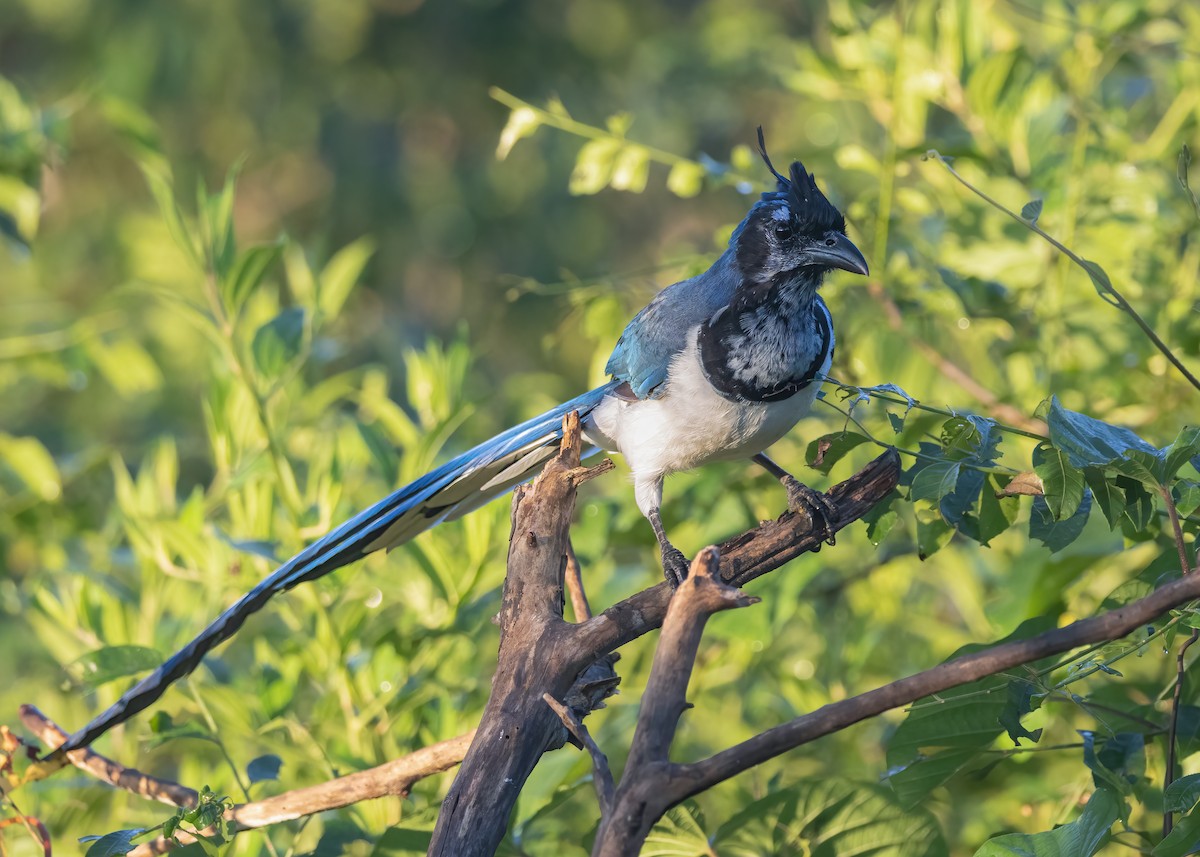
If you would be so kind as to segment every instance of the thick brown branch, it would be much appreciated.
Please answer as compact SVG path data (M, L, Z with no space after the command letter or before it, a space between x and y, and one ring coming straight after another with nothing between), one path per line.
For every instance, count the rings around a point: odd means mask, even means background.
M967 655L846 700L827 705L814 712L771 729L704 760L679 766L671 806L720 782L787 751L894 708L913 703L918 699L1056 654L1060 654L1085 645L1119 639L1156 620L1167 611L1200 597L1200 575L1192 575L1165 585L1146 597L1119 609L1023 640L1005 643Z

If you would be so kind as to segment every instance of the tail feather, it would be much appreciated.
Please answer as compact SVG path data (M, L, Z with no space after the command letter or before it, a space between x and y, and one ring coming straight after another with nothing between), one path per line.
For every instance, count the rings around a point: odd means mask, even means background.
M561 419L573 409L585 417L617 385L613 381L519 425L462 454L364 510L294 556L247 593L190 642L121 697L109 709L73 735L58 750L65 753L88 745L101 735L157 701L170 685L194 671L209 651L233 635L251 615L261 609L271 597L306 581L314 580L380 549L396 547L443 520L456 518L484 504L526 478L551 454L561 436Z

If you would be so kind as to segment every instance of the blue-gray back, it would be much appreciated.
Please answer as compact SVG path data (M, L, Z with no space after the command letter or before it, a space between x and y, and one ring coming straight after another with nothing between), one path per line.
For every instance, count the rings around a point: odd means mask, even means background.
M625 328L606 366L606 372L617 380L628 382L633 392L640 399L661 397L671 359L686 347L688 331L712 317L718 310L730 303L737 289L739 276L733 251L726 251L705 273L674 284L661 291Z

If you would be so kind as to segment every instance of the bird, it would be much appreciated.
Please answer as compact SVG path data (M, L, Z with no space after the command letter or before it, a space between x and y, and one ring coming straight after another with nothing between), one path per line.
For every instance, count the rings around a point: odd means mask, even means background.
M833 359L835 340L831 315L818 291L831 270L868 275L867 261L846 234L846 221L799 160L792 163L786 177L772 165L759 127L758 152L775 181L776 189L761 194L732 234L727 248L705 272L662 289L625 327L605 368L610 381L492 438L399 489L300 551L238 600L191 641L58 748L55 755L81 748L155 702L170 685L191 673L209 651L228 638L275 595L354 562L375 551L397 547L440 522L460 517L526 480L557 450L563 417L575 410L591 447L621 453L631 471L636 504L653 529L667 582L677 587L687 576L689 561L668 539L660 514L665 476L719 460L753 459L784 485L790 510L806 514L826 541L833 544L836 508L830 498L798 481L764 452L808 413Z

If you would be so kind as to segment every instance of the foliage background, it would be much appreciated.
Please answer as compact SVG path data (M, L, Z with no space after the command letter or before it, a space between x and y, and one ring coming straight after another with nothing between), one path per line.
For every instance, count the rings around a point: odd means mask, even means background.
M1129 426L1160 447L1195 417L1193 392L1068 261L919 158L931 146L1011 208L1044 197L1043 227L1103 267L1186 362L1198 353L1196 215L1176 182L1175 156L1200 120L1200 9L1172 2L677 3L318 0L144 4L115 0L3 0L0 12L0 288L0 590L1 712L31 701L71 728L114 699L128 679L104 683L77 660L105 646L132 644L170 653L282 557L443 456L600 381L602 364L626 319L658 288L705 267L764 178L747 146L761 123L777 162L800 155L845 211L873 272L869 282L836 275L825 291L839 331L835 374L852 384L896 383L924 402L994 416L997 401L1028 415L1053 392L1069 407ZM160 706L174 722L208 737L177 737L144 715L104 740L102 751L143 769L244 797L231 770L269 753L284 761L279 780L247 785L254 797L368 766L472 727L486 696L508 513L502 502L277 601ZM862 528L758 585L764 604L711 622L677 755L705 754L798 714L942 660L964 644L1002 638L1027 618L1087 616L1131 577L1152 582L1177 563L1164 535L1126 539L1094 514L1082 539L1056 555L1026 536L1027 503L1014 527L984 548L937 529L930 508L908 506L878 549ZM1041 831L1072 818L1094 787L1076 729L1103 736L1131 728L1128 712L1160 726L1175 657L1158 636L1119 665L1064 686L1024 723L1047 730L1036 749L1000 738L921 801L956 855L1005 830ZM173 182L186 213L197 184L217 188L242 163L232 214L239 248L278 243L235 322L209 319L211 282L175 241L142 173ZM828 739L717 789L671 823L693 851L749 802L793 783L882 780L898 713ZM595 604L606 604L657 579L654 543L619 477L588 485L574 535ZM782 492L747 463L675 478L668 487L667 527L688 552L781 511ZM546 757L522 799L509 844L516 854L578 853L595 817L584 757L570 750ZM278 853L365 853L389 825L424 826L449 778L424 781L409 799L380 801L270 832ZM162 820L162 810L77 777L59 776L22 794L21 810L42 817L66 853L73 837ZM649 638L623 652L623 694L591 720L594 734L619 765L653 648ZM536 113L551 125L495 157L511 108L488 96L493 86L539 107L557 98L584 127ZM1164 761L1156 744L1137 772L1135 828L1154 830ZM775 451L798 470L808 440L844 425L836 410L820 409ZM917 413L896 442L912 447L942 421ZM882 441L895 440L879 405L856 412ZM841 853L834 832L805 830L809 850ZM1027 469L1031 442L1009 438L1005 463ZM263 835L238 837L237 854L264 851ZM873 452L863 446L832 472L836 480ZM711 167L671 171L669 152ZM278 351L254 338L274 318Z

